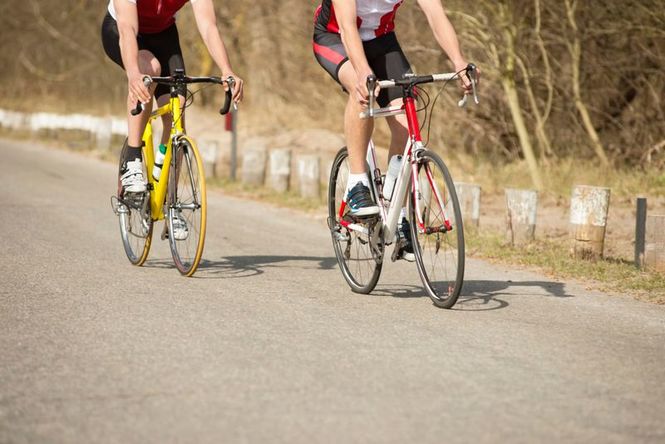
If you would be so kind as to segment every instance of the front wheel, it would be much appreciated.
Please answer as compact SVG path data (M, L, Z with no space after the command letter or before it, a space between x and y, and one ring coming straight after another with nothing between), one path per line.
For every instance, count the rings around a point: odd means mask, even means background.
M418 270L425 288L435 305L441 308L450 308L456 303L463 284L465 259L463 226L461 212L452 177L441 158L431 151L423 151L418 160L416 181L419 189L411 193L410 204L411 231Z
M194 274L200 262L203 252L206 228L207 211L205 177L201 156L191 140L184 135L175 144L169 174L167 207L166 216L168 227L169 244L174 262L180 273L186 276L190 276Z
M371 220L357 220L350 213L344 202L346 193L348 176L350 170L349 166L347 149L343 148L337 153L331 169L328 196L328 208L329 212L328 223L337 260L343 276L354 293L369 294L376 286L382 269L383 251L383 236L381 232L381 222L378 217Z
M153 221L151 215L149 190L142 193L124 193L120 181L120 177L124 168L123 162L126 157L127 141L125 141L120 157L120 161L118 177L118 184L116 212L118 216L121 236L125 252L130 262L134 265L141 266L146 260L150 250L153 231ZM145 164L145 159L143 159L144 171L144 177L146 177Z

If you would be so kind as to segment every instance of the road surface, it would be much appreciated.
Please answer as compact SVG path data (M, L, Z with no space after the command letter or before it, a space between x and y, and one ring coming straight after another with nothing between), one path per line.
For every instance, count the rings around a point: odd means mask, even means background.
M351 294L339 273L323 218L225 196L216 190L209 193L209 226L203 264L194 278L184 278L173 268L167 242L156 241L146 266L133 268L125 258L110 201L116 182L114 166L86 156L29 143L0 139L0 442L83 442L339 443L620 442L665 442L665 308L618 296L590 292L577 285L552 281L534 273L469 260L463 295L454 310L437 310L423 293L414 263L388 264L373 295Z

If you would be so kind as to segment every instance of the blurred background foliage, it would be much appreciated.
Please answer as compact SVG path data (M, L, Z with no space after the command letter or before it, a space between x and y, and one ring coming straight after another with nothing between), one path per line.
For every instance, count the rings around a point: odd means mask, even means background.
M602 2L571 0L478 0L473 2L443 0L459 35L466 57L482 68L481 106L461 112L454 107L460 92L452 85L443 92L434 109L431 144L450 151L498 163L526 159L533 182L537 185L539 173L561 158L575 158L607 167L665 169L665 9L661 0L609 0ZM122 114L127 86L122 71L105 57L100 40L100 25L108 3L103 0L25 0L0 2L1 61L0 80L6 93L4 107L27 111L53 110L102 114ZM215 0L219 27L230 53L235 71L246 79L247 97L242 107L244 128L258 134L307 127L324 128L341 132L345 96L315 61L311 49L313 14L318 2L297 0L238 2ZM416 1L407 0L398 14L397 35L417 73L448 71L451 66L438 48ZM189 74L218 74L198 36L190 6L183 9L177 19ZM214 107L222 99L220 94L209 88L197 96L199 104ZM428 89L433 97L438 89Z

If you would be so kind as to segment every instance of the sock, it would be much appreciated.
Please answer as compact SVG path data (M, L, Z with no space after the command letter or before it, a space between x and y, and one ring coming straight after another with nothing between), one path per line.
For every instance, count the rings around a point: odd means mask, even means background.
M348 177L347 186L347 194L359 181L369 188L370 185L369 180L367 173L363 173L357 174L349 173Z
M142 160L142 157L141 146L137 147L135 147L128 145L125 154L125 158L123 159L123 163L125 166L128 162L136 160Z

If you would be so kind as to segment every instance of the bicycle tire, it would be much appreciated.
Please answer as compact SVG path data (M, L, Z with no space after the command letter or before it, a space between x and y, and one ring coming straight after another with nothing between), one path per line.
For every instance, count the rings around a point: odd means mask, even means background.
M426 291L435 305L441 308L451 308L456 303L463 285L465 260L464 243L464 232L460 206L455 190L454 183L448 169L442 159L434 152L427 150L419 155L416 180L420 181L420 192L418 196L411 192L409 201L410 227L418 271ZM420 209L420 216L424 222L424 229L419 228L416 208ZM446 219L450 225L444 232L440 231L445 225ZM436 191L443 201L443 210Z
M349 169L348 164L348 152L346 148L342 148L337 154L332 165L329 181L328 194L329 226L336 258L343 276L353 292L364 294L368 294L375 288L381 273L383 261L383 235L378 233L379 242L376 244L380 251L372 253L372 244L369 236L358 231L349 229L341 225L338 213L341 203L345 196ZM371 229L373 223L375 227L381 227L381 222L378 218L373 222L368 222L367 226Z
M119 201L118 212L119 226L124 249L128 259L133 265L140 266L144 264L148 257L151 245L153 230L153 222L150 211L150 195L147 189L140 199L136 196L124 196L120 179L123 159L124 159L128 148L127 140L125 140L120 156L118 174L118 183L117 196ZM142 159L144 167L144 178L147 173L145 169L145 159Z
M193 275L197 270L203 253L207 220L207 202L205 178L202 159L198 150L192 140L186 136L182 136L174 143L169 175L166 215L170 250L176 267L181 274L188 277ZM175 239L178 232L173 225L178 224L176 217L186 222L186 236L181 239Z

